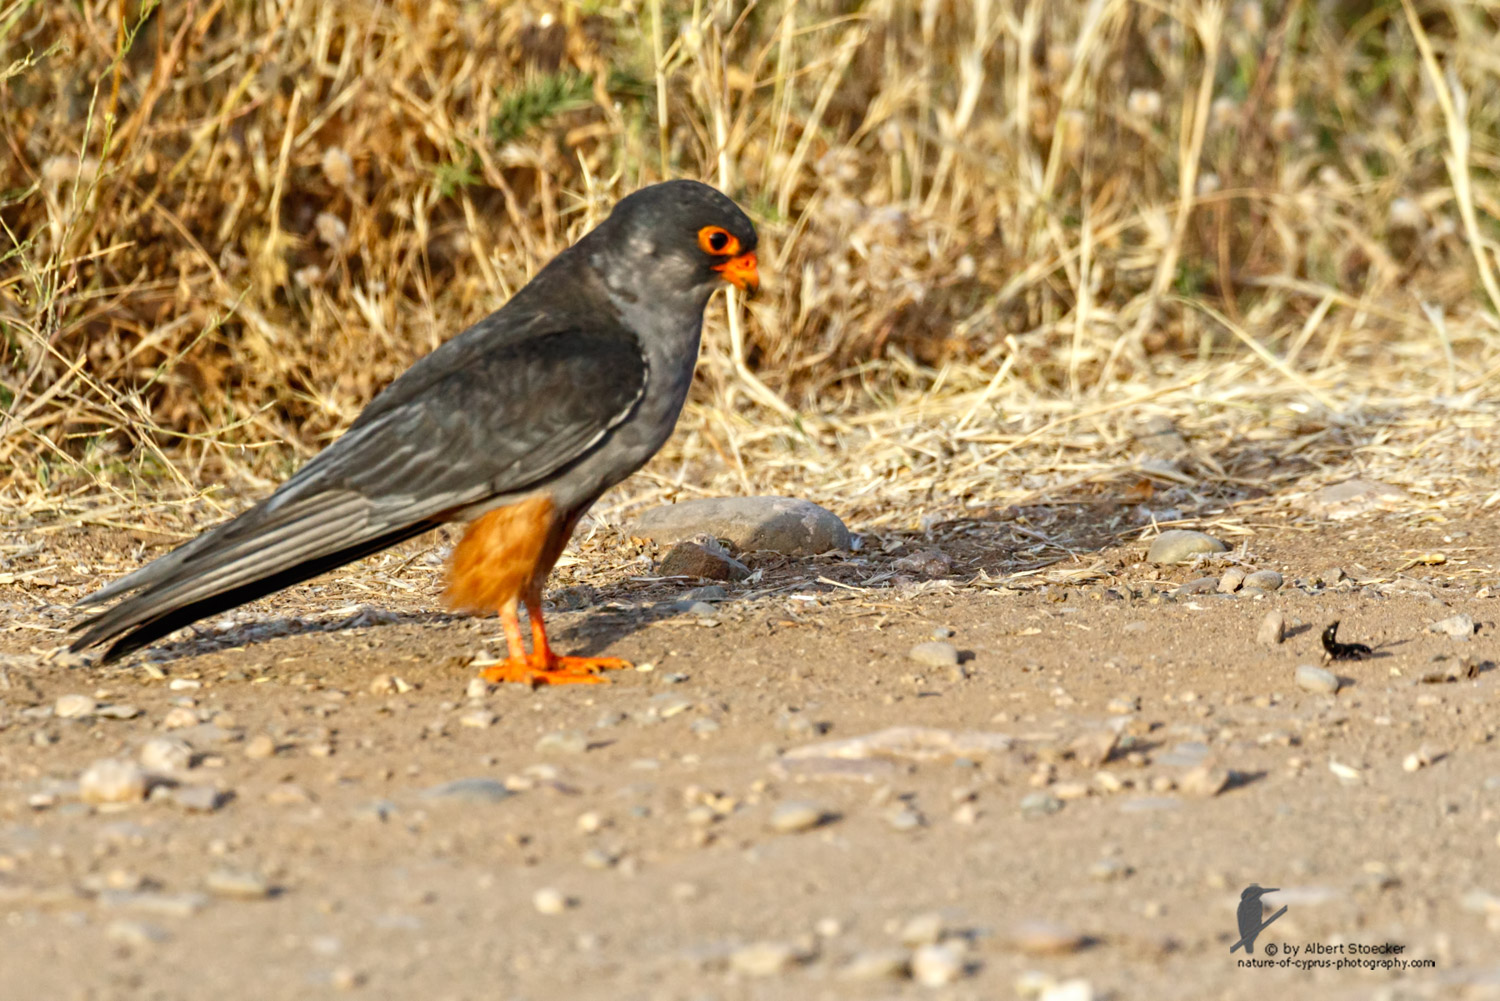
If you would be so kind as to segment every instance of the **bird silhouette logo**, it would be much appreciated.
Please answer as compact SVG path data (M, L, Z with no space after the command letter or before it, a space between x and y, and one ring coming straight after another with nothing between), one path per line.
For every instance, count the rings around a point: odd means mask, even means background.
M1236 914L1240 939L1229 948L1231 953L1243 947L1248 955L1253 955L1256 937L1271 924L1285 914L1288 907L1284 906L1262 922L1263 906L1262 899L1264 895L1277 892L1276 888L1263 888L1256 884L1252 884L1243 890Z

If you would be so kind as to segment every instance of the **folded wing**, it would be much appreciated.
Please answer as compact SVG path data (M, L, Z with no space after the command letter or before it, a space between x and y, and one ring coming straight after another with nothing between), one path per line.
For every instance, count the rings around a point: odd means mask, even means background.
M257 598L420 534L466 508L489 499L530 490L594 451L612 430L632 414L645 391L649 372L638 340L625 329L567 330L531 334L486 346L483 324L426 357L388 388L341 437L262 503L80 602L92 605L133 591L110 610L80 624L74 651L114 639L105 659L112 660L192 621Z

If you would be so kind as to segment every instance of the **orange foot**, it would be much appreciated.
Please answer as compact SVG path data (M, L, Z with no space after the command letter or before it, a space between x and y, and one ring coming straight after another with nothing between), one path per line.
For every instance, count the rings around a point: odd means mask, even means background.
M545 685L586 684L606 683L606 679L600 676L599 672L632 668L631 662L615 658L577 657L551 655L544 660L530 656L520 658L512 657L483 669L479 676L489 683L511 682L524 684L534 687Z

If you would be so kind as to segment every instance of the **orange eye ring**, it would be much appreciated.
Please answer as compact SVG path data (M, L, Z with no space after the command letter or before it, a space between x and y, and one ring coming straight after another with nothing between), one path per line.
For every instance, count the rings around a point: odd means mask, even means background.
M699 246L704 252L714 256L734 256L739 254L740 244L737 238L721 227L715 226L706 226L699 230L698 237Z

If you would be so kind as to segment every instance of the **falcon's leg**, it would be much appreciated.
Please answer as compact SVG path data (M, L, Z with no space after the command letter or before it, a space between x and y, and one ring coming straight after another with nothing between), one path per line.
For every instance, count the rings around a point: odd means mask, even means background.
M600 671L626 669L633 667L630 662L619 658L598 657L560 656L552 652L546 633L539 589L537 593L529 593L525 598L532 631L532 646L531 663L536 671L548 679L548 683L591 683L604 681L597 675Z

